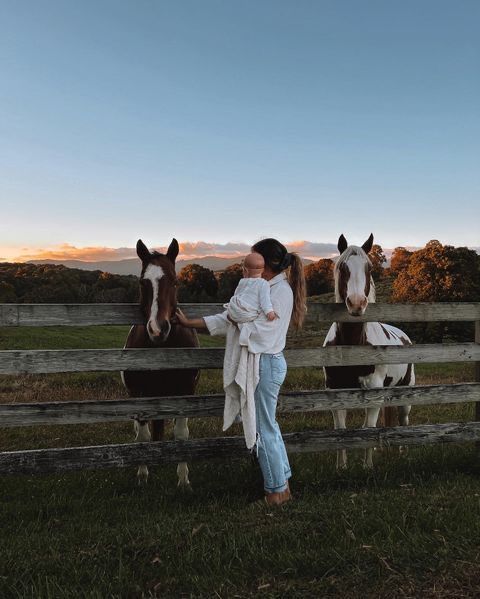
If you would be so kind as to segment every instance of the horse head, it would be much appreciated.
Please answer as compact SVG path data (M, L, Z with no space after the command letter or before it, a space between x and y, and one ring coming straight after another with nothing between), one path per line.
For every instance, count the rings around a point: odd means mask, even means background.
M171 319L175 313L177 301L176 296L176 288L177 282L175 268L175 260L179 251L179 246L177 240L173 239L165 255L155 251L150 252L142 240L138 240L136 248L138 256L142 262L142 270L140 279L141 295L140 299L141 309L146 321L147 334L154 345L166 342L171 330Z
M345 303L348 311L353 316L362 316L365 312L369 302L375 302L375 290L373 280L371 276L372 266L368 254L372 248L373 242L373 233L361 247L355 246L350 246L342 233L338 241L338 248L340 255L336 261L334 270L335 286L335 294L336 302L341 303Z

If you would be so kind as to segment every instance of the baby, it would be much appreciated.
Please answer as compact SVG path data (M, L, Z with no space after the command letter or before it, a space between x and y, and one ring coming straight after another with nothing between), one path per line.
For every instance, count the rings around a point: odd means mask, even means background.
M224 306L228 311L228 314L231 320L237 323L251 322L263 314L271 322L278 317L273 308L270 296L270 284L261 276L265 266L263 257L258 253L251 253L245 257L243 268L244 278L241 279L229 303Z

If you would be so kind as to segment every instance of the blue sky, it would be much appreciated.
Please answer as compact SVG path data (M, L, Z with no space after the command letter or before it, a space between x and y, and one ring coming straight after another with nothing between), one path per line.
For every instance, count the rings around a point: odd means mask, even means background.
M62 0L2 0L0 7L0 197L2 212L0 227L0 256L8 257L68 243L76 247L132 247L140 236L150 245L164 245L174 236L183 241L248 242L271 235L285 241L333 242L343 231L352 242L362 242L372 230L381 246L420 245L433 238L457 245L480 246L480 112L480 5L479 1L407 0L258 1Z

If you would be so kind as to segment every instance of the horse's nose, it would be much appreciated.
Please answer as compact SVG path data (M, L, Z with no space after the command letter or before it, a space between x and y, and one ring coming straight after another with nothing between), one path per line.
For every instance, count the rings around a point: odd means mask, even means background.
M348 296L346 300L346 305L348 310L351 315L355 316L359 316L363 315L365 311L368 304L368 298L364 295L357 294L353 294Z
M147 324L147 331L151 340L156 343L163 342L166 340L170 332L171 328L170 322L167 320L165 320L160 323L154 322L153 324L150 320Z
M170 332L171 326L169 320L164 320L161 324L160 329L161 335L165 337L166 338Z

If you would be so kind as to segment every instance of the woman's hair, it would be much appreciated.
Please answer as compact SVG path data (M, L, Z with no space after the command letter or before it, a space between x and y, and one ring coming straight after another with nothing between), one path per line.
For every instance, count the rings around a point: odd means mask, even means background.
M295 329L299 330L302 326L306 311L306 289L303 265L301 258L297 253L289 253L284 245L277 240L272 238L268 238L260 241L252 246L252 250L261 254L265 261L265 265L269 267L274 273L279 273L290 267L288 279L293 291L294 301L292 316L292 323Z

